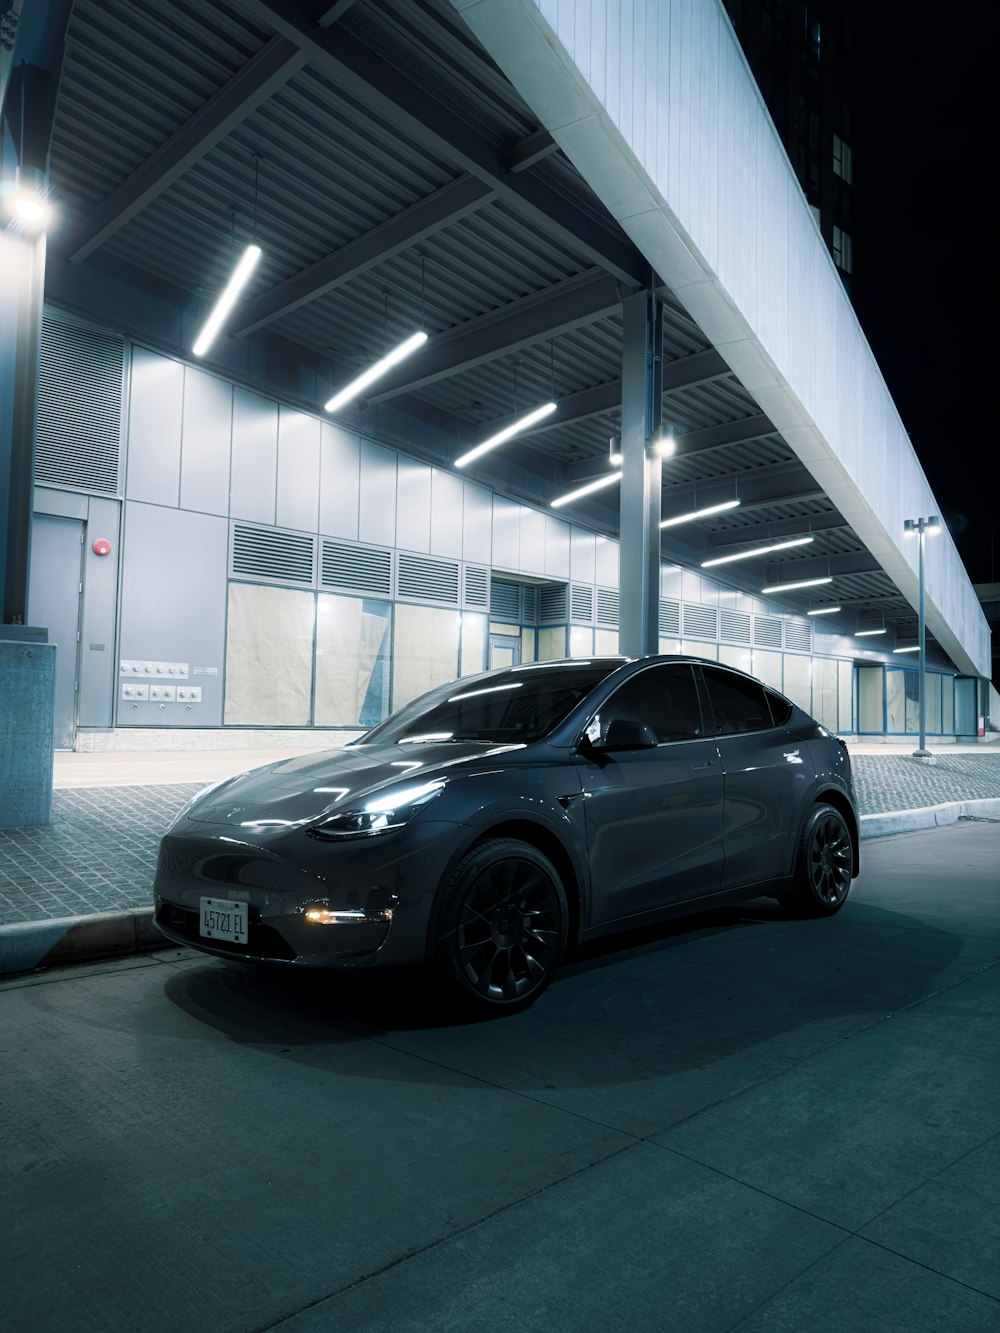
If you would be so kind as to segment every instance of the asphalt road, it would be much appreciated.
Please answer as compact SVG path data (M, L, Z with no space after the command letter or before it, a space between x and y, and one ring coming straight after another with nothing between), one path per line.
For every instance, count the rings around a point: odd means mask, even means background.
M787 921L767 902L688 920L588 950L528 1013L498 1021L457 1023L417 976L279 979L178 950L12 978L0 983L0 1162L3 1224L0 1329L26 1331L435 1330L748 1330L843 1333L1000 1328L1000 823L965 823L865 843L864 872L842 914L828 922Z

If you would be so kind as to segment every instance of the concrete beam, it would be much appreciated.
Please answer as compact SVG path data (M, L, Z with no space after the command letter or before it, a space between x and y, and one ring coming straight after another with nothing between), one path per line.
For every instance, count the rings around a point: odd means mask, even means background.
M839 512L803 519L799 518L780 520L773 523L759 523L708 535L709 543L723 554L726 548L735 547L757 540L763 541L770 537L778 539L788 536L840 529L849 526Z

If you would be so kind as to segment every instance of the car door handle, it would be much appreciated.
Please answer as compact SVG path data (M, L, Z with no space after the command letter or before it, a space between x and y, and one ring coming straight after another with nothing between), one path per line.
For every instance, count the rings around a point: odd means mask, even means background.
M707 762L692 765L692 771L698 770L709 769L714 766L714 761L705 761Z

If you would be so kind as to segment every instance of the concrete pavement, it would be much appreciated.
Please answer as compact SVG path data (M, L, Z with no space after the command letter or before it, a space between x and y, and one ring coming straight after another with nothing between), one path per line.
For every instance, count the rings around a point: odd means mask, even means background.
M414 977L274 977L178 949L0 981L0 1064L5 1112L0 1138L4 1231L3 1328L77 1333L237 1333L543 1331L586 1333L992 1333L1000 1324L1000 1101L1000 942L995 824L965 823L868 844L864 872L843 912L830 921L789 921L767 903L705 915L590 948L530 1011L499 1021L460 1024Z

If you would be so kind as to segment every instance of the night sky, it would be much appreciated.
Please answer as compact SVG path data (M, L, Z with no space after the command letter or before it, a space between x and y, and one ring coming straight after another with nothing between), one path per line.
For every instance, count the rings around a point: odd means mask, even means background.
M992 4L979 0L942 11L851 0L854 39L848 52L854 164L854 274L851 299L973 583L1000 580L1000 480L994 419L997 214L991 196L996 184L995 56L998 26Z

